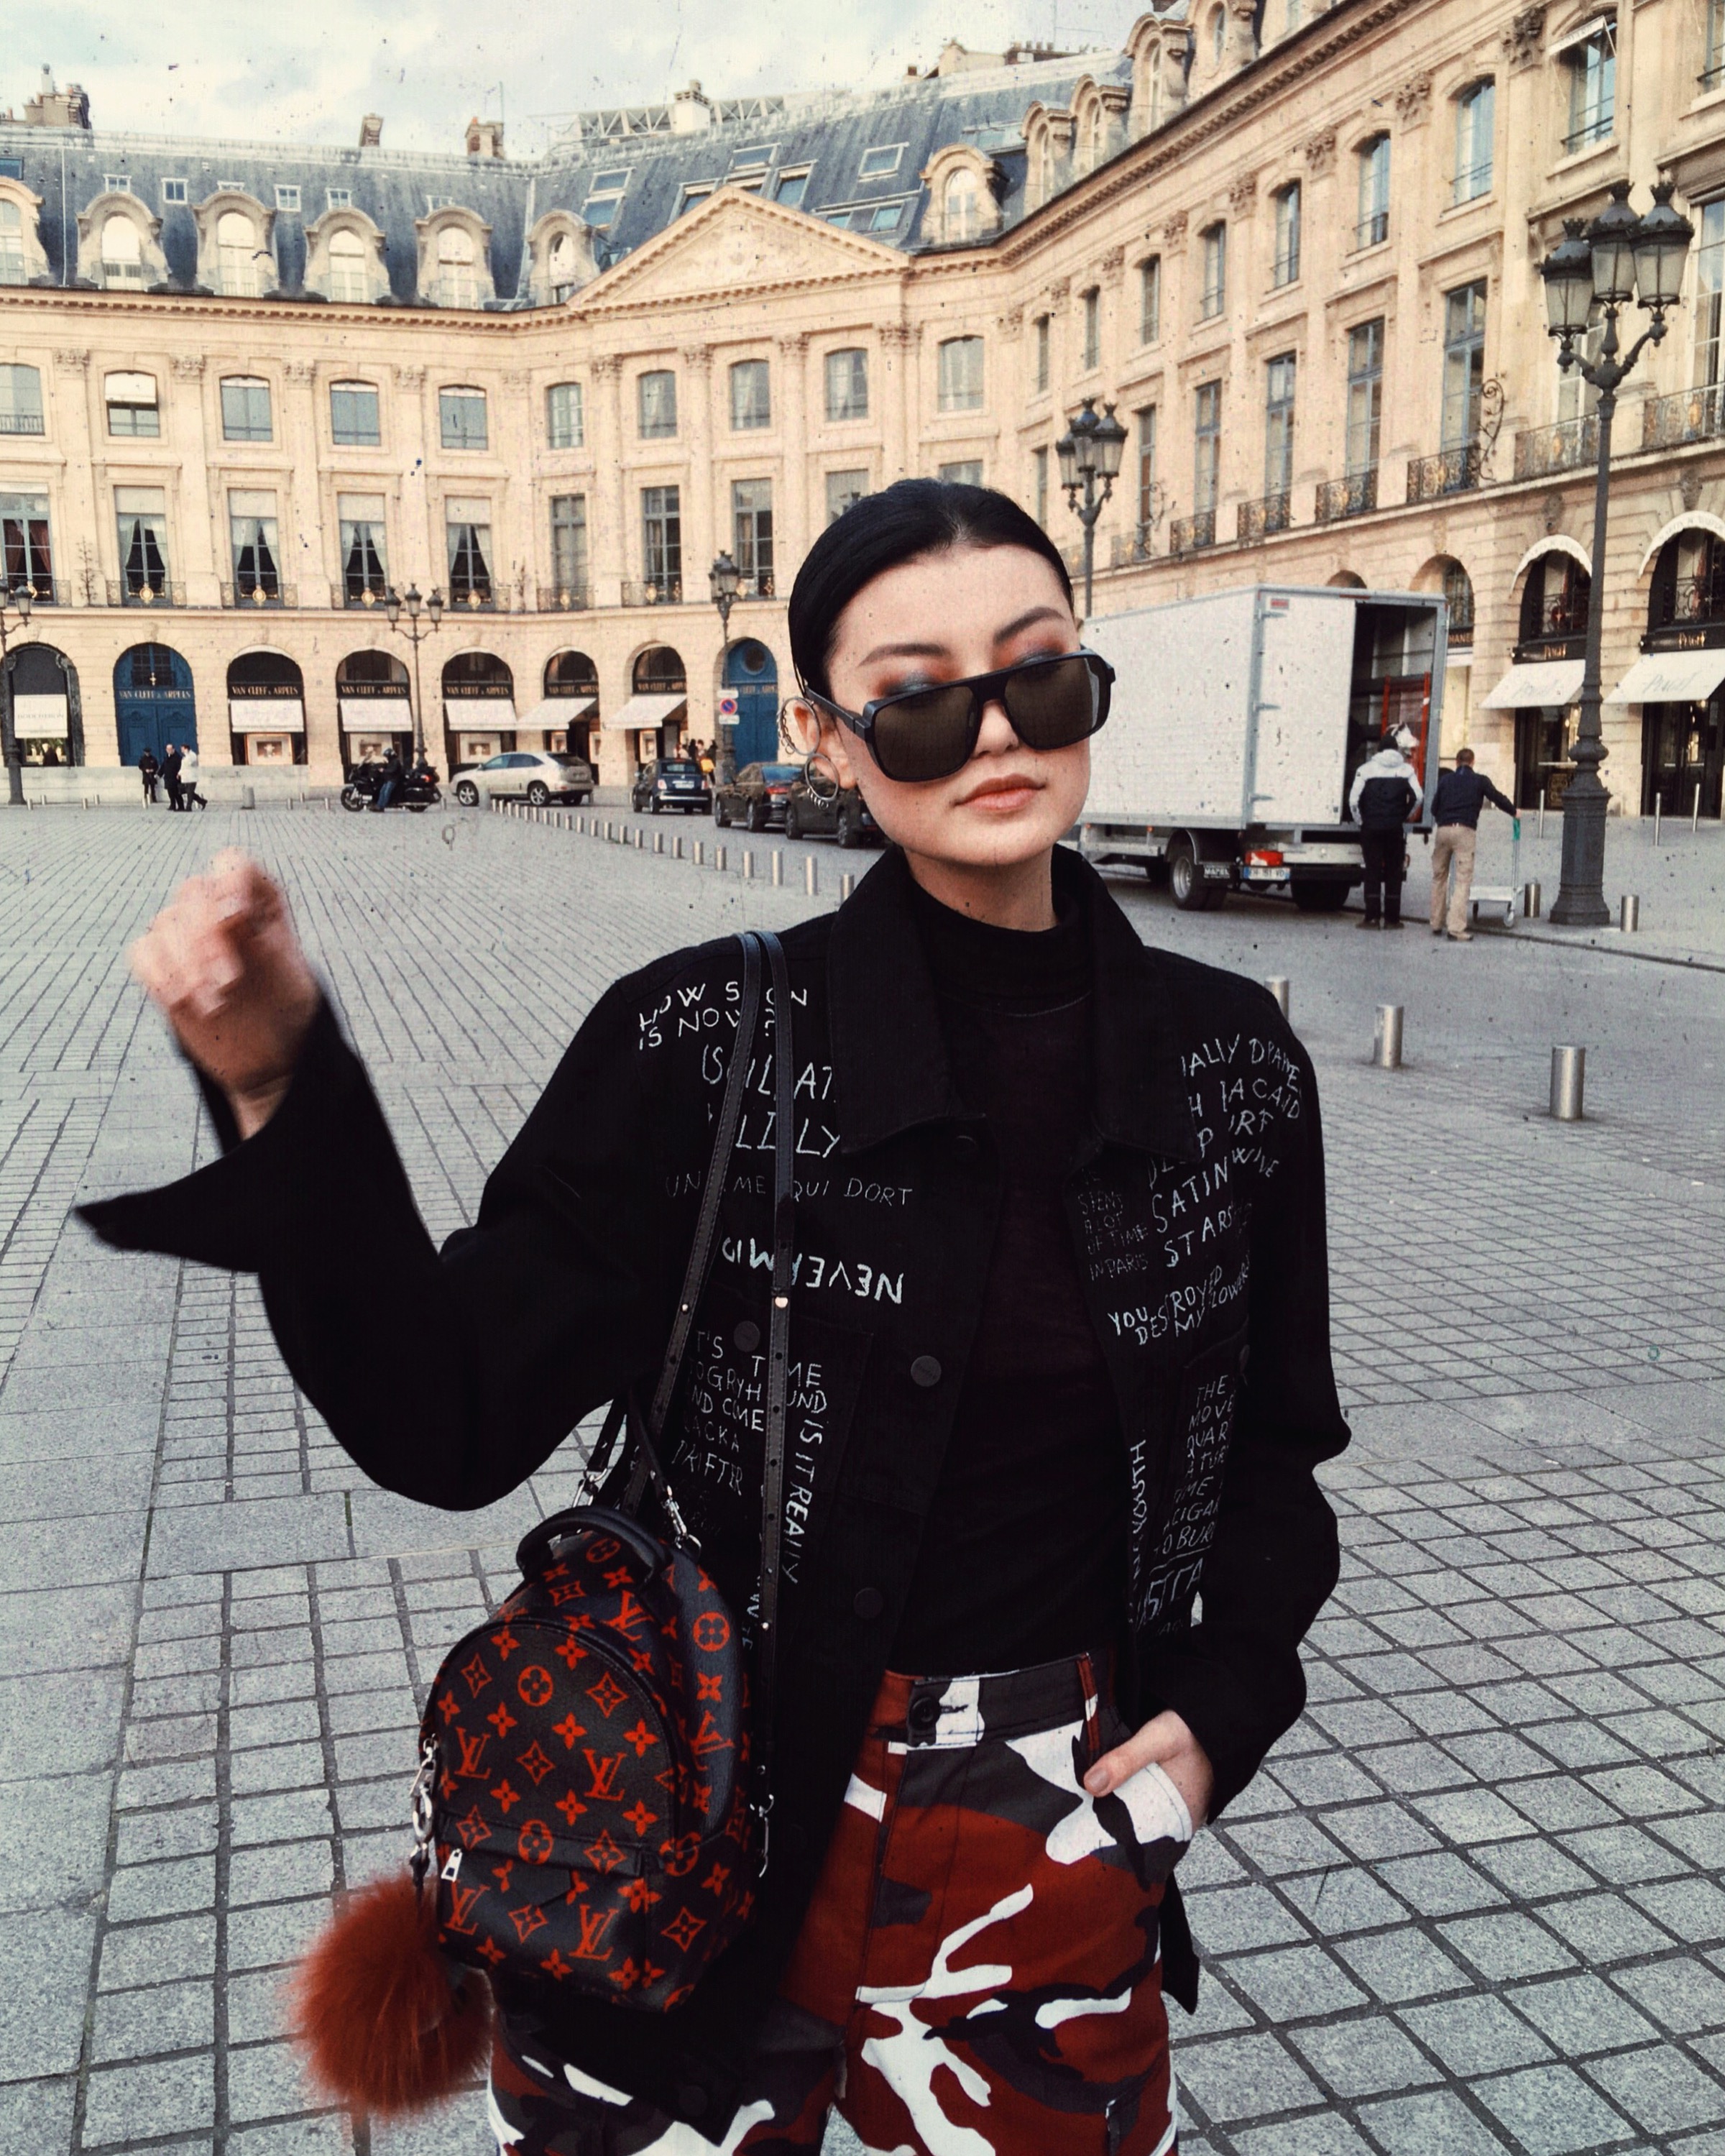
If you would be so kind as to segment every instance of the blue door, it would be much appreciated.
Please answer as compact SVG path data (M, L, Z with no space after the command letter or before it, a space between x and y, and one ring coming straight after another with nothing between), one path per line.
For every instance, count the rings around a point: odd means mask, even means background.
M742 639L728 648L724 661L724 685L727 696L734 697L737 709L732 723L736 764L739 769L750 762L776 760L783 754L778 735L778 695L776 664L768 647L754 639Z
M123 765L135 767L146 747L160 762L170 741L182 748L198 747L194 691L190 668L179 653L161 644L144 644L123 653L115 668L114 692L120 757Z

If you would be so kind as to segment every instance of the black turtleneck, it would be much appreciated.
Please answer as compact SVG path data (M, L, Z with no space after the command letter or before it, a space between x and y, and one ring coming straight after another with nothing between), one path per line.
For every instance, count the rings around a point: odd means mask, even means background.
M941 905L916 887L913 904L936 990L955 1088L965 1111L984 1119L999 1169L999 1211L984 1301L941 1477L891 1659L897 1670L922 1675L966 1674L1029 1666L1112 1640L1125 1606L1128 1507L1127 1467L1116 1399L1087 1312L1066 1205L1065 1179L1091 1130L1091 950L1081 914L1070 904L1049 932L1022 932L975 921Z

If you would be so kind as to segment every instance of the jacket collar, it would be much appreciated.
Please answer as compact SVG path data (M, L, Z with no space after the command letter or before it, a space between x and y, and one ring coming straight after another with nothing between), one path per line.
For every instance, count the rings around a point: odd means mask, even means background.
M842 1153L861 1152L906 1129L964 1114L949 1068L935 990L911 906L910 871L902 855L894 850L878 862L834 917L828 960L831 1040ZM1158 952L1146 947L1093 869L1064 846L1053 856L1057 890L1077 901L1086 920L1095 966L1092 1009L1096 1126L1102 1140L1163 1157L1194 1161L1201 1157L1179 1056L1188 1029L1172 972Z

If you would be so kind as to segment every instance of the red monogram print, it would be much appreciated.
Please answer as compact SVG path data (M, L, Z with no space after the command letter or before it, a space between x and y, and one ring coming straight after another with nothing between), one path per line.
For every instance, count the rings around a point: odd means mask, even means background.
M536 1664L525 1666L517 1678L517 1691L521 1701L530 1707L536 1708L547 1705L552 1698L556 1687L555 1681L547 1670Z
M731 1626L721 1611L706 1611L696 1617L691 1629L691 1636L695 1645L705 1652L719 1652L728 1645L731 1636Z
M555 1839L546 1822L531 1817L523 1823L517 1840L518 1855L522 1861L530 1864L542 1864L549 1859L555 1847Z

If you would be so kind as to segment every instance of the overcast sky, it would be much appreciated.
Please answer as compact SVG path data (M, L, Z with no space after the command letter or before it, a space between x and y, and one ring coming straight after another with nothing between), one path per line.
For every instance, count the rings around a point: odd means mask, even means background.
M364 110L384 115L386 147L457 148L470 115L506 113L510 149L531 153L543 146L547 118L587 107L661 100L695 77L713 95L890 84L911 64L927 65L949 35L977 49L999 49L1014 38L1059 39L1063 47L1118 46L1142 6L1113 0L756 0L723 7L716 0L571 0L528 6L517 0L299 0L262 8L186 0L171 8L122 0L61 0L34 14L28 44L17 33L24 0L0 0L14 26L0 57L0 105L18 110L44 64L88 90L97 129L342 143L355 140Z

